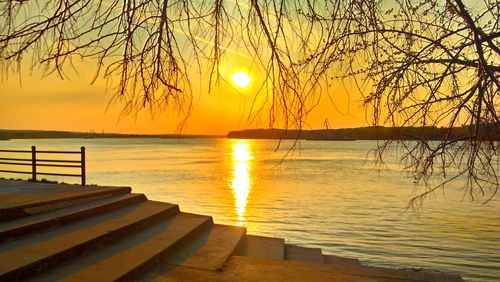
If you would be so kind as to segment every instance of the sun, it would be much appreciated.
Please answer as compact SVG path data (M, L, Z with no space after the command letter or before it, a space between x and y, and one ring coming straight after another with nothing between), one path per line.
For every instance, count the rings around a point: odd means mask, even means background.
M234 85L235 85L238 87L243 89L248 87L250 83L251 79L247 72L243 71L239 71L231 75L231 79Z

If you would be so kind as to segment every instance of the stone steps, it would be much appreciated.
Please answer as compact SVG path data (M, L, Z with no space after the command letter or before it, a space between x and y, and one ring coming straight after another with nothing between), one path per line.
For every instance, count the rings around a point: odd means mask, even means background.
M267 259L282 260L285 258L285 244L283 238L275 238L262 236L252 235L247 235L245 238L244 245L241 252L237 255Z
M226 261L241 245L242 240L246 233L246 229L239 227L225 225L215 224L194 242L189 246L179 251L177 255L166 260L166 263L172 265L180 265L188 267L216 271L220 270Z
M359 260L355 259L342 257L334 255L330 255L322 254L322 250L317 248L311 248L303 247L291 244L285 244L283 238L277 238L253 235L246 235L243 244L243 248L235 255L242 256L278 260L303 261L324 264L360 265Z
M3 187L2 204L0 207L0 222L3 222L34 215L72 206L95 201L104 198L119 195L127 194L131 192L131 187L95 187L91 186L87 188L83 189L78 186L72 185L60 185L64 187L52 193L47 193L54 190L60 184L51 184L33 183L34 186L40 189L48 189L45 193L38 194L28 193L25 190L30 190L26 183L24 186L9 185L8 187Z
M26 236L32 233L41 231L59 226L65 225L104 213L113 211L120 208L140 202L145 201L146 197L142 194L124 194L115 196L108 196L102 199L96 200L91 202L63 208L40 214L0 223L0 242L12 239L19 236Z
M38 273L97 247L109 244L115 240L149 226L167 217L178 213L178 206L159 202L148 201L117 210L113 212L101 215L59 228L20 239L0 244L0 280L19 280Z
M212 217L184 213L181 213L157 223L143 230L127 236L121 240L97 250L74 261L31 279L37 281L105 281L130 280L142 275L157 265L160 260L164 260L174 255L183 247L192 243L198 235L212 226Z
M164 273L151 279L146 279L143 281L153 281L157 282L168 281L216 281L220 282L241 281L285 281L289 282L316 281L333 281L380 282L411 281L455 282L463 281L460 276L420 272L407 271L363 266L342 266L294 261L265 259L252 257L233 256L226 263L223 271L215 272L181 266L172 266Z
M463 281L459 276L424 272L405 271L360 265L358 260L323 254L321 249L302 247L285 243L284 239L246 234L246 228L214 224L211 217L180 212L177 205L151 201L141 194L130 194L130 187L82 187L70 185L30 183L0 180L0 281L34 280L43 281L65 280L70 281L110 281L139 279L145 281L381 281Z
M278 260L300 261L324 264L358 265L361 265L358 259L349 258L333 255L322 254L322 250L317 248L311 248L303 247L291 244L285 244L283 238L277 238L253 235L247 235L245 238L242 250L235 255L242 256Z
M295 245L289 244L285 244L285 260L301 261L317 263L324 263L324 259L323 257L322 250L318 248L312 248L302 247Z
M324 260L325 264L331 264L350 265L361 265L361 264L358 259L347 258L334 255L323 255Z
M461 277L457 275L450 275L442 273L437 273L422 271L403 270L379 267L360 265L329 264L328 268L335 272L359 276L375 278L379 277L387 280L396 281L400 280L405 281L431 281L440 282L463 281Z

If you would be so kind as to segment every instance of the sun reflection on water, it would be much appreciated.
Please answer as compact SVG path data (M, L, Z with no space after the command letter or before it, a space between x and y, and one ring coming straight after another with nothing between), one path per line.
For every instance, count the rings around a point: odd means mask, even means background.
M253 140L231 140L232 160L232 174L230 186L232 190L235 203L235 210L237 217L237 225L242 226L246 225L245 215L248 197L252 186L252 163L254 158L252 153Z

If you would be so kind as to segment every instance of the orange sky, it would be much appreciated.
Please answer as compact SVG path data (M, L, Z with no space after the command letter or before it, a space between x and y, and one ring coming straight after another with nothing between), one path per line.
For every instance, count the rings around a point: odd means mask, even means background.
M37 71L30 74L29 70L23 70L21 82L18 75L11 74L1 82L0 102L0 129L30 129L107 132L122 133L169 133L176 132L180 119L176 113L160 113L153 116L145 110L136 116L131 115L119 120L122 105L118 103L107 109L112 93L107 91L103 79L90 86L95 66L92 62L82 62L76 65L78 72L68 69L69 80L62 80L55 76L44 77ZM267 111L260 114L256 120L249 121L247 117L255 94L261 81L243 59L229 58L221 70L223 76L228 78L237 71L242 70L248 71L252 80L249 87L238 92L233 84L223 81L208 94L206 79L192 78L194 96L193 111L182 132L188 134L225 134L229 131L250 128L268 128ZM310 115L306 122L312 128L324 128L324 122L327 118L331 128L366 126L363 109L359 105L360 97L352 94L349 100L346 90L340 85L333 85L330 94L336 104L337 111L325 94L319 106ZM355 91L353 87L346 83L348 90ZM348 111L348 101L351 105Z
M39 70L30 71L29 60L22 61L22 75L10 74L8 79L4 76L0 84L0 129L28 129L118 133L142 133L146 134L175 133L182 118L174 112L162 112L152 116L146 109L137 115L129 115L119 120L123 104L117 103L107 107L113 93L106 89L106 83L103 79L97 80L95 84L90 85L96 70L96 60L88 59L84 61L72 62L77 70L66 69L69 80L62 80L54 75L43 78ZM192 134L214 134L223 135L232 130L239 130L247 128L269 128L268 116L269 111L264 110L254 119L248 119L256 93L263 82L256 69L254 60L247 55L247 49L239 44L240 40L232 37L230 46L223 47L224 55L220 63L221 75L229 81L231 76L238 71L247 71L252 80L248 88L238 90L229 82L222 81L208 93L208 76L205 70L201 77L197 74L190 77L192 83L194 96L192 112L181 133ZM322 93L323 99L305 121L304 128L324 128L325 118L331 128L366 126L363 109L359 105L360 98L355 88L347 83L343 87L340 83L331 87L328 93ZM214 45L209 39L201 38L199 33L195 38L210 48ZM182 31L175 30L180 39L184 36ZM328 98L329 93L335 104ZM274 127L279 127L279 120Z
M131 115L119 120L122 105L118 103L107 109L112 93L106 90L105 81L99 80L93 85L89 85L95 73L96 62L92 60L75 62L77 71L67 70L70 80L62 80L54 75L43 79L39 71L30 72L27 62L23 62L22 75L9 74L7 79L5 73L0 73L3 77L0 83L0 129L33 129L129 133L176 133L180 119L178 115L164 112L151 116L146 110L136 115ZM245 48L237 42L244 42L235 35L230 39L231 45L222 48L226 52L220 68L223 77L228 78L236 72L241 70L248 71L253 80L248 88L239 92L226 82L222 82L218 87L214 87L209 94L207 90L208 76L205 72L201 79L196 76L192 77L194 100L192 113L182 132L188 134L225 134L229 131L250 128L268 128L267 111L263 111L255 120L249 120L248 115L259 85L263 81L252 68L255 64L245 53ZM369 125L365 120L365 113L360 103L361 97L354 86L347 82L343 85L337 82L330 88L328 93L322 93L322 99L319 104L306 119L304 128L324 128L324 120L328 120L330 128L356 127ZM210 48L214 45L211 40L200 37L205 29L198 27L200 31L194 38ZM466 5L480 10L483 4L466 0ZM245 10L245 5L239 2L229 1L229 5L237 3ZM183 31L175 29L176 34L182 39ZM21 83L19 77L23 77Z

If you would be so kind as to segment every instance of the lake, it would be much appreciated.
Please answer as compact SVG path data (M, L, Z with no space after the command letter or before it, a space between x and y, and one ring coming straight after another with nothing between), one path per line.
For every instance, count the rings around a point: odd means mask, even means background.
M473 281L497 281L500 276L500 199L498 195L488 203L470 202L461 185L457 183L428 197L419 212L407 208L409 200L416 195L413 179L406 176L395 152L388 155L383 169L378 168L368 152L376 147L376 141L300 141L290 150L295 141L284 141L278 149L276 140L242 140L218 138L200 139L49 139L0 141L0 149L28 149L35 144L39 150L77 150L83 145L87 149L87 184L131 186L134 192L145 193L149 199L179 204L182 211L211 215L216 223L245 226L250 234L284 237L288 243L322 248L324 253L356 258L367 265L407 268L418 268L455 273ZM64 178L48 178L77 184L80 179ZM12 174L2 174L3 177L20 177Z

